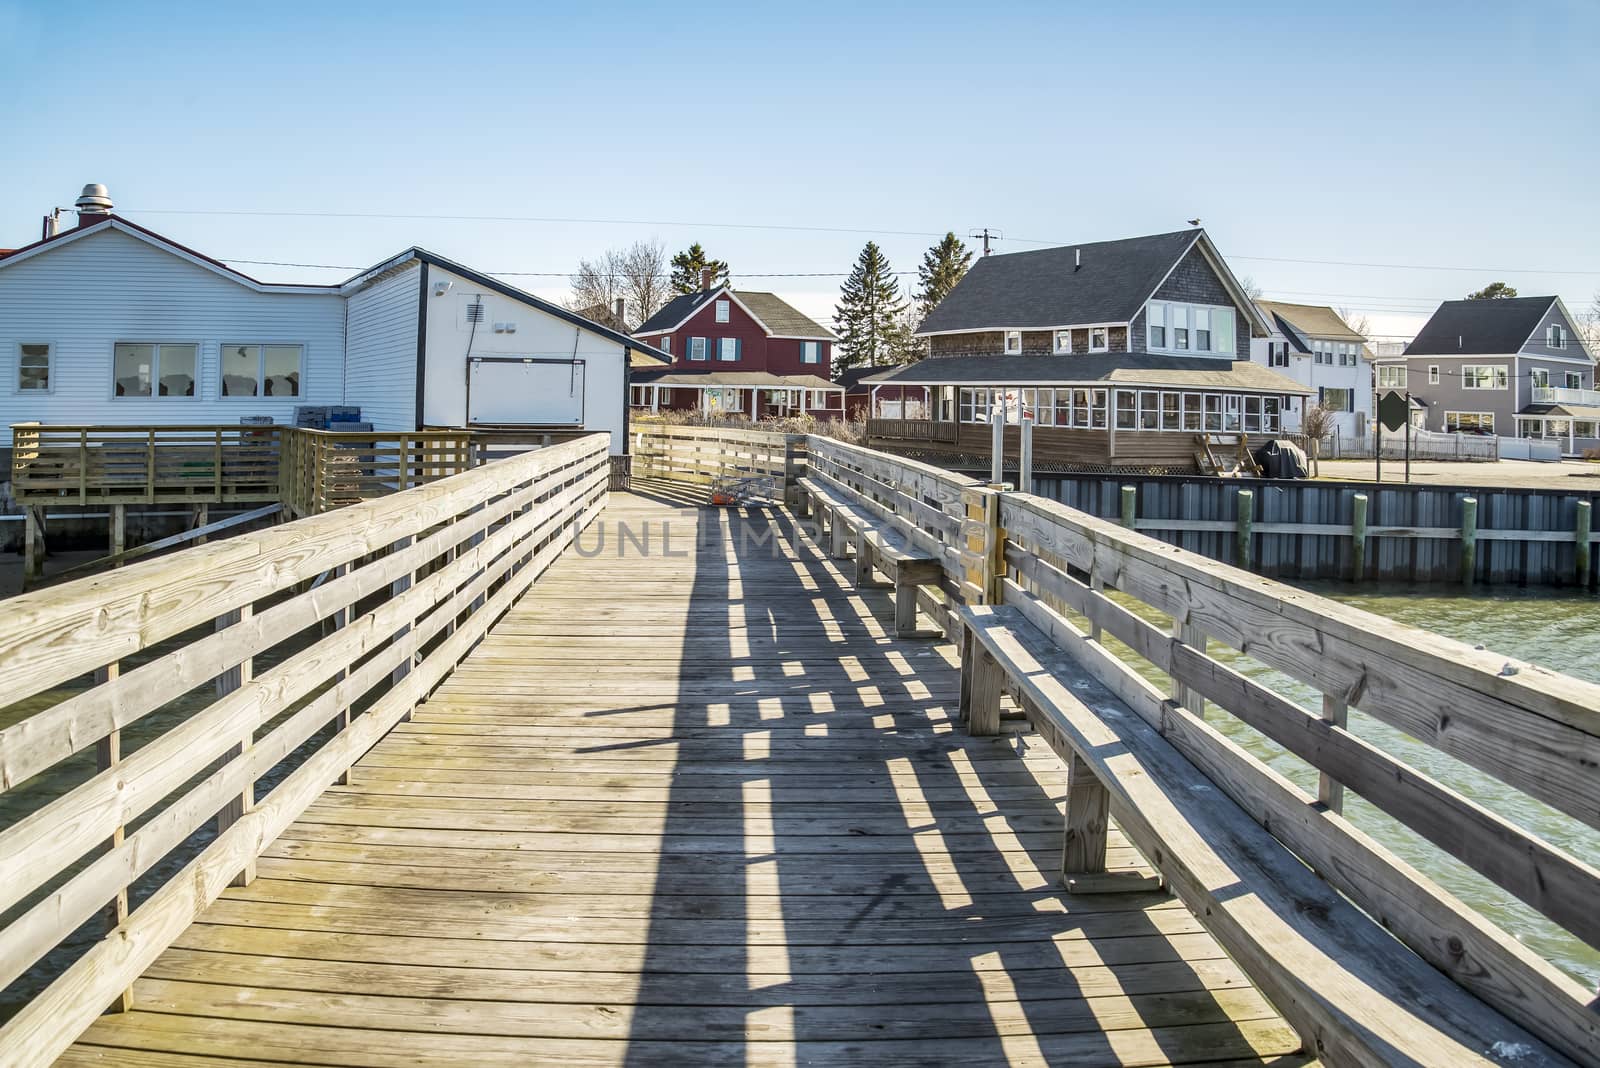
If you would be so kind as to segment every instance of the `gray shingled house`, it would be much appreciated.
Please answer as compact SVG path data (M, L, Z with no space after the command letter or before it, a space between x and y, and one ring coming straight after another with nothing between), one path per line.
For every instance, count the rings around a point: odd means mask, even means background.
M917 330L929 342L930 357L885 376L873 389L902 412L916 410L912 394L921 390L923 419L868 417L872 444L961 460L982 460L991 448L991 413L1001 410L1008 425L1033 418L1035 461L1048 466L1190 471L1208 446L1230 450L1243 442L1276 435L1291 399L1308 398L1313 390L1249 359L1251 339L1268 335L1269 325L1202 229L985 257L979 260Z

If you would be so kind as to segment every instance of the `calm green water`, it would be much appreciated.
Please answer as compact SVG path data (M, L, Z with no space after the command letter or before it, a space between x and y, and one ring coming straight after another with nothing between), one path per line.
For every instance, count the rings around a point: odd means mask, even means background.
M1384 587L1357 593L1343 584L1302 584L1303 588L1351 606L1600 684L1600 597L1556 591L1506 590L1475 594L1441 593L1438 586ZM1600 954L1355 795L1347 794L1345 815L1398 855L1592 989L1600 983ZM1359 736L1590 864L1600 866L1600 833L1384 724L1353 709L1349 727ZM1314 793L1318 774L1308 765L1229 716L1213 716L1213 722L1231 738L1302 787ZM1321 710L1319 693L1253 660L1213 645L1212 655L1313 710ZM1151 667L1152 681L1166 681Z

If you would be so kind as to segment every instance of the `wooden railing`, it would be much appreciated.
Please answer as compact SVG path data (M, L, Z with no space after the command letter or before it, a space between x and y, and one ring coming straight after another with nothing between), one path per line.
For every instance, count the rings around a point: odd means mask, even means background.
M877 438L945 443L955 443L958 439L958 424L954 422L929 419L902 419L868 418L867 423L868 438Z
M373 501L11 599L0 617L0 692L13 711L24 701L37 708L0 732L0 793L8 817L0 841L0 988L52 951L78 957L0 1030L0 1064L47 1064L108 1006L126 1002L131 983L228 884L247 882L264 847L426 695L597 514L606 499L608 438L597 435L504 460ZM79 945L73 932L103 915L106 935ZM123 749L124 733L132 726L140 744ZM193 836L215 817L216 837Z
M279 458L287 428L275 426L204 425L161 427L46 425L33 423L13 426L12 494L20 504L63 504L250 503L279 500Z
M394 433L376 432L344 432L297 428L286 433L281 474L282 500L294 516L311 515L404 490L471 469L478 464L484 443L475 442L473 432L462 430L438 430Z
M1510 1020L1581 1063L1600 1063L1600 1014L1590 991L1343 816L1347 790L1589 946L1600 947L1600 874L1594 853L1582 857L1519 822L1531 802L1569 817L1578 835L1600 824L1600 687L1269 581L1041 498L981 485L938 469L812 435L806 476L826 483L945 563L944 593L923 606L951 630L956 604L1014 604L1066 654L1176 748L1202 780L1422 960ZM1136 839L1162 873L1269 995L1295 1001L1293 969L1211 914L1216 891L1164 866L1160 835L1146 825ZM1460 763L1462 779L1481 772L1509 789L1472 793L1416 766L1379 741L1392 735L1350 729L1353 708ZM1217 730L1225 715L1310 767L1316 787L1303 789ZM1319 1018L1302 1004L1278 1004L1315 1044ZM1254 677L1224 647L1282 674ZM1294 682L1320 693L1320 704L1307 709L1297 699ZM657 461L669 478L672 455ZM1146 677L1167 679L1165 692Z
M803 463L807 436L725 428L662 424L639 424L633 432L631 476L635 480L669 480L710 488L738 485L747 491L759 487L754 495L781 498L785 486Z

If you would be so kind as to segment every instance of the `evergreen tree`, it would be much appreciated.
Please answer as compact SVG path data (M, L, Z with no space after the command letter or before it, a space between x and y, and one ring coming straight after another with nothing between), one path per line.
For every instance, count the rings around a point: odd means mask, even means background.
M1482 289L1468 294L1466 300L1507 299L1517 297L1518 291L1513 287L1502 281L1495 281Z
M728 280L729 268L727 261L710 259L701 245L696 241L688 249L673 256L671 262L670 285L674 293L681 294L696 292L701 288L701 270L710 267L714 286Z
M836 307L835 323L840 340L833 367L840 370L856 367L892 365L910 357L911 340L905 321L906 302L888 261L874 242L869 241L861 252L851 273L842 287L840 301Z
M965 274L973 257L972 252L951 232L947 232L943 239L926 251L918 271L919 287L916 297L920 319L925 318L940 301L949 293Z

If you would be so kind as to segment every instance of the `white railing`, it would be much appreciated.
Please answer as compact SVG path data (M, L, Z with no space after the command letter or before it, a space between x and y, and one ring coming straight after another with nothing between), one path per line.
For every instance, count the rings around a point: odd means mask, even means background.
M1571 404L1600 407L1600 390L1557 387L1534 387L1532 393L1533 403Z

